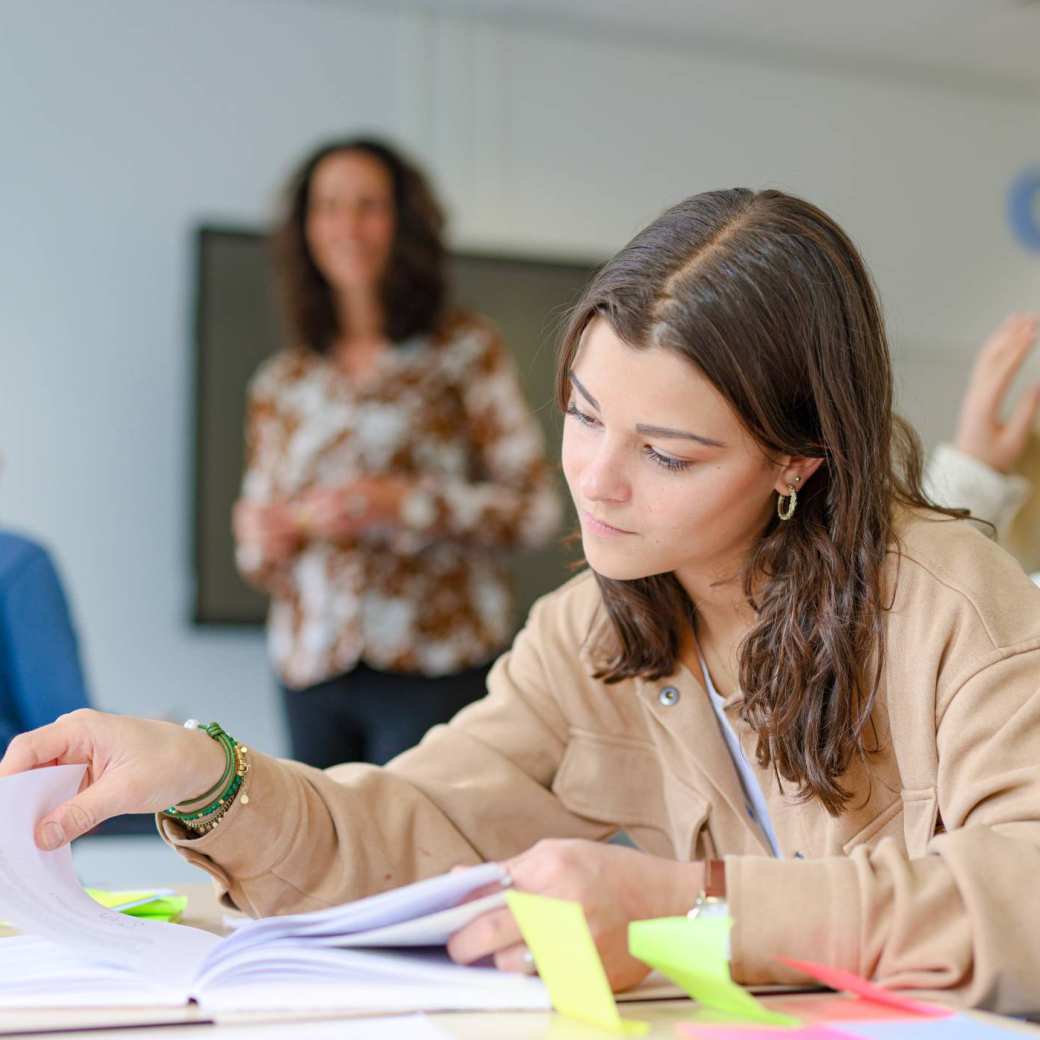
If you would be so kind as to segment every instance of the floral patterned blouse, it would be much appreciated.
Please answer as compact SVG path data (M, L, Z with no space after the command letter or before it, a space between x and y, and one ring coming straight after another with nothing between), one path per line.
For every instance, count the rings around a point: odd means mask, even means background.
M245 578L271 595L267 640L273 663L288 687L303 688L351 670L360 659L378 669L436 676L484 663L500 650L512 632L511 596L501 551L542 546L555 534L560 521L560 503L539 427L524 398L512 361L495 330L484 320L467 314L453 319L442 332L398 344L379 355L375 370L357 387L335 362L311 350L284 351L263 364L250 382L247 409L247 460L242 497L261 502L284 500L315 486L337 487L365 475L412 475L416 489L406 496L398 526L369 533L353 545L311 539L288 561L267 561L256 545L239 543L236 563Z

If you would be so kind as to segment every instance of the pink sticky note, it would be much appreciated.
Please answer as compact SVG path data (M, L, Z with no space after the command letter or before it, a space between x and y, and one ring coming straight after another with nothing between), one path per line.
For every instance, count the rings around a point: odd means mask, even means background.
M791 1029L774 1027L701 1025L683 1022L676 1025L677 1034L686 1040L854 1040L848 1034L836 1031L822 1025L815 1025Z
M840 1022L905 1021L919 1017L915 1013L870 1001L848 993L835 993L819 991L812 993L772 995L768 1002L770 1009L789 1015L807 1024L825 1023L833 1026Z
M948 1017L955 1013L951 1010L911 999L877 985L853 973L821 964L781 957L779 961L818 980L831 988L852 993L866 1000L905 1011L917 1016L937 1018Z

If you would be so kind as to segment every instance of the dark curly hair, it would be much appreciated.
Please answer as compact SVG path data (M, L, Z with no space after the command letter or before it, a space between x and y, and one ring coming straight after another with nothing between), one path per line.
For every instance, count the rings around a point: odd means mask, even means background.
M391 176L396 215L395 235L381 289L388 337L395 344L416 335L435 332L444 316L448 294L446 251L443 240L444 214L424 173L396 149L373 138L357 137L326 142L311 153L290 178L285 197L284 216L274 235L275 260L288 329L294 346L303 346L325 354L340 333L332 289L312 259L305 235L311 182L318 165L328 156L346 152L360 152L380 162Z

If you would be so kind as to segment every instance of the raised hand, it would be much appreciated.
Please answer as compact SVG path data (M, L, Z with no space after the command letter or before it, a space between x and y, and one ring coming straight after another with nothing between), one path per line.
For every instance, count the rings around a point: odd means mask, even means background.
M1035 315L1015 314L1006 319L987 340L979 352L961 407L955 442L958 449L1001 472L1009 472L1024 450L1040 404L1040 385L1034 385L1023 395L1006 420L1002 419L1009 388L1036 341L1039 320Z

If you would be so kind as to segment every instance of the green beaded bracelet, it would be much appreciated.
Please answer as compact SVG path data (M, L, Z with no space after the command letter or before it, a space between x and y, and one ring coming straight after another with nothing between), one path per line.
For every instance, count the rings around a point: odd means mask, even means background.
M246 757L248 750L244 745L238 744L235 750L237 765L237 779L242 782L225 797L220 807L208 815L182 824L198 838L209 833L218 826L235 801L239 800L243 806L249 804L249 796L244 790L246 780L249 770L249 763Z
M221 791L216 799L200 808L192 809L188 811L179 810L175 804L162 811L164 815L182 822L194 821L216 812L225 801L234 796L242 782L242 777L238 770L238 759L236 754L237 742L215 722L201 728L195 720L189 720L185 725L189 728L200 728L224 748L226 757L225 768L220 780L204 794L190 800L189 803L202 801L213 796L217 791Z

